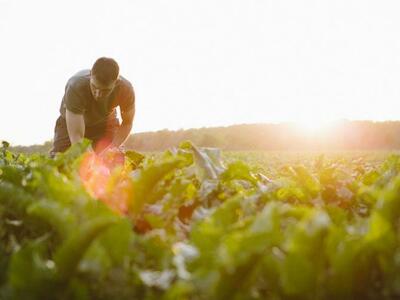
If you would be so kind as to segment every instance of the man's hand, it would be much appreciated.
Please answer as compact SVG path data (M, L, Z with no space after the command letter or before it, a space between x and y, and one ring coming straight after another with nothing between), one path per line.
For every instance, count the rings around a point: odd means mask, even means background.
M111 170L116 167L118 166L122 166L124 163L125 158L124 154L120 148L116 147L110 145L110 146L103 150L97 156L101 159L105 166L106 166Z
M98 153L98 156L102 157L106 155L108 153L121 153L120 147L118 147L114 145L112 143Z

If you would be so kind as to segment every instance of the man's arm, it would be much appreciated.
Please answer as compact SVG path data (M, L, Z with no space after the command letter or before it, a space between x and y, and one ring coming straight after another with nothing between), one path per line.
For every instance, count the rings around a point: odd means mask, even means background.
M121 111L122 124L120 125L115 134L111 145L113 147L118 147L124 143L129 135L132 128L132 125L135 113L135 107L133 106L130 110L126 111Z
M84 136L85 130L85 126L84 119L82 114L77 114L72 112L67 109L66 112L66 121L69 138L72 144L76 143L82 140Z

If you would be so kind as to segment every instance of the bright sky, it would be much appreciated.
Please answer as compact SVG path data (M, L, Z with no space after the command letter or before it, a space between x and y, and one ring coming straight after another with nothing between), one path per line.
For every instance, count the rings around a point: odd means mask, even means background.
M90 1L0 0L0 83L1 89L0 138L15 144L29 145L50 140L67 79L79 70L91 67L97 57L112 56L120 63L121 74L132 82L136 93L136 116L132 132L264 122L301 121L312 120L317 123L323 120L348 118L353 119L389 120L399 119L400 83L400 1L370 0L197 0L136 0Z

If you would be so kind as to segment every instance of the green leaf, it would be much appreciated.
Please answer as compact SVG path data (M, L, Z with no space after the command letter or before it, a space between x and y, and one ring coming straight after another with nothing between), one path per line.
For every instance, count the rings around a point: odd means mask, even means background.
M0 203L20 213L25 213L27 207L35 201L35 198L28 193L23 189L8 182L0 181Z
M208 179L217 179L218 177L225 169L222 164L219 157L219 152L210 149L202 148L203 149L198 148L194 145L192 145L192 150L194 154L195 163L199 172L199 178L203 180Z
M6 141L2 141L2 148L5 149L9 148L10 147L10 143Z
M145 156L141 154L138 152L131 150L129 150L125 152L125 156L129 161L129 163L134 167L132 168L137 168L142 161L144 160Z
M164 161L155 163L142 170L136 170L133 174L132 183L133 181L133 195L131 199L129 199L128 207L129 213L136 214L140 212L145 203L148 203L148 200L152 198L156 184L165 176L179 166L183 162L182 158L177 157Z
M238 180L246 180L250 182L254 185L256 185L258 181L255 176L251 173L250 167L248 165L241 161L236 161L236 162L229 164L227 169L221 174L221 179L226 181L235 179Z
M60 237L62 239L66 238L73 228L77 220L75 216L70 212L68 208L61 206L59 203L48 200L41 200L43 201L36 202L29 206L27 210L28 215L34 216L40 219L44 222L49 224L56 230Z
M43 257L44 251L44 243L31 242L18 251L13 254L8 271L9 275L9 283L12 289L15 299L45 299L50 294L55 294L57 286L53 280L54 278L54 264L51 260L46 261Z
M116 219L113 217L103 217L90 221L82 226L79 231L69 237L56 251L54 255L54 259L57 270L57 276L60 281L65 281L71 278L77 267L81 259L92 242L100 234L110 227L112 225L116 223Z

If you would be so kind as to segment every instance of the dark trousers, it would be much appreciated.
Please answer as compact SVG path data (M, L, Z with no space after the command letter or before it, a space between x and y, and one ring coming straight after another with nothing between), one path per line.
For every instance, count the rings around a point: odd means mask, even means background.
M106 123L104 123L94 126L85 126L85 133L84 137L92 141L93 150L99 147L103 148L111 143L115 133L119 126L119 120L115 118L115 119L110 120ZM71 145L67 129L66 121L64 117L60 116L59 117L56 122L54 132L53 147L50 151L50 156L53 157L57 153L61 152L65 152Z

